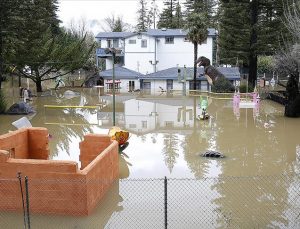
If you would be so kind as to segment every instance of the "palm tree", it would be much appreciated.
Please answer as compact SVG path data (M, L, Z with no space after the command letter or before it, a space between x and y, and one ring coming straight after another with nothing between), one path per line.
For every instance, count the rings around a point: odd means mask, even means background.
M197 62L198 44L202 45L201 44L207 39L208 32L207 23L207 18L204 13L192 13L188 15L186 22L186 28L188 32L187 37L193 44L194 46L194 74L193 85L193 89L196 90L196 77L197 67L196 60Z

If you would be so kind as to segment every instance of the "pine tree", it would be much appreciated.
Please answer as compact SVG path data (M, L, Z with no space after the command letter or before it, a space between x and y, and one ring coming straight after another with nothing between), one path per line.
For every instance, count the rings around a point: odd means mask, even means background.
M140 7L137 12L138 16L138 22L136 26L137 31L142 32L147 30L149 23L148 13L147 2L146 0L139 0L139 7Z
M216 0L187 0L183 3L186 9L184 13L185 17L186 18L189 14L193 12L196 13L204 13L208 21L208 26L213 28L216 23L216 18L215 18L217 14L217 7L218 1Z
M29 1L22 5L22 10L20 14L23 19L22 26L18 31L22 41L17 50L17 54L12 62L16 67L16 74L23 77L33 80L36 84L37 93L42 91L42 81L58 77L60 74L60 70L64 70L64 74L79 68L84 65L88 58L92 47L87 48L85 44L85 38L80 38L76 35L70 33L60 28L56 13L56 1L33 0L35 1ZM30 70L28 71L24 71L24 67Z
M1 91L2 77L4 72L8 71L9 63L14 57L17 53L17 47L22 43L20 40L20 29L22 26L23 19L21 17L23 1L18 0L14 1L8 0L1 0L0 3L0 89Z
M178 1L175 9L175 13L173 21L173 28L183 28L184 24L183 15L181 8L181 6L179 2Z
M250 34L250 26L249 9L245 3L239 3L234 0L226 1L221 1L220 8L220 27L218 43L219 47L220 61L221 64L230 64L235 65L237 58L242 64L248 65L249 46Z
M176 8L176 7L178 0L165 0L164 3L164 8L161 14L160 13L160 18L158 24L158 28L174 28L175 26L174 20L174 16Z
M219 40L221 63L234 64L239 60L244 66L249 68L249 83L254 86L257 76L257 61L258 55L272 55L282 43L282 34L286 34L283 23L283 8L281 0L253 0L250 2L243 2L236 0L222 0L219 8L221 12L220 15L220 31Z

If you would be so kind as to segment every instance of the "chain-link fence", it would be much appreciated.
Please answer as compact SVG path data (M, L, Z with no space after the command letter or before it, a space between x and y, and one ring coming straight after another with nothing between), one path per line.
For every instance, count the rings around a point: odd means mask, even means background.
M0 193L2 197L0 207L0 228L123 228L227 228L300 228L300 175L277 175L275 176L247 177L227 177L192 179L127 179L116 182L91 213L87 216L73 216L69 214L76 208L80 209L86 200L82 198L73 198L77 201L67 200L66 196L84 197L83 193L74 192L73 187L77 186L80 181L32 179L28 178L28 187L24 180L16 179L9 180L0 179ZM62 203L62 206L66 206L71 211L45 213L53 202ZM57 187L63 182L69 188L68 192L58 192ZM100 180L86 181L97 188ZM39 212L35 210L38 204Z

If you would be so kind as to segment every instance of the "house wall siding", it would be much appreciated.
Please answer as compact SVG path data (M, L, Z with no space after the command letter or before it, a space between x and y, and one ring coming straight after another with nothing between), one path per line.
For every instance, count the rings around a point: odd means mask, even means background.
M169 68L178 66L182 67L185 65L189 67L193 66L194 60L194 47L192 43L185 41L184 37L174 37L174 43L170 44L165 44L165 37L156 38L148 36L142 35L139 39L138 36L133 36L125 39L125 67L132 70L137 71L143 74L151 73ZM198 45L198 56L205 56L212 61L212 53L213 41L212 37L208 37L206 44ZM147 48L141 48L141 40L147 40ZM155 69L153 65L155 61L155 49L156 51L156 59L158 62ZM128 40L135 40L137 44L130 44ZM155 45L155 39L156 41L156 48ZM153 64L150 63L151 60Z

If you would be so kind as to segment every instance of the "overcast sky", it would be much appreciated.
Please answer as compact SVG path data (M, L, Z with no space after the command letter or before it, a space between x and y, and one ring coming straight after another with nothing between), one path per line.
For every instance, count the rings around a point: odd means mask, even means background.
M101 31L100 23L104 24L103 23L103 19L108 17L112 15L119 16L117 15L123 16L124 22L134 25L136 24L137 13L138 5L139 0L59 0L59 10L58 15L64 26L68 26L68 25L72 19L77 20L83 18L87 20L90 25L90 28L95 34ZM157 4L160 9L163 5L163 0L156 0Z

